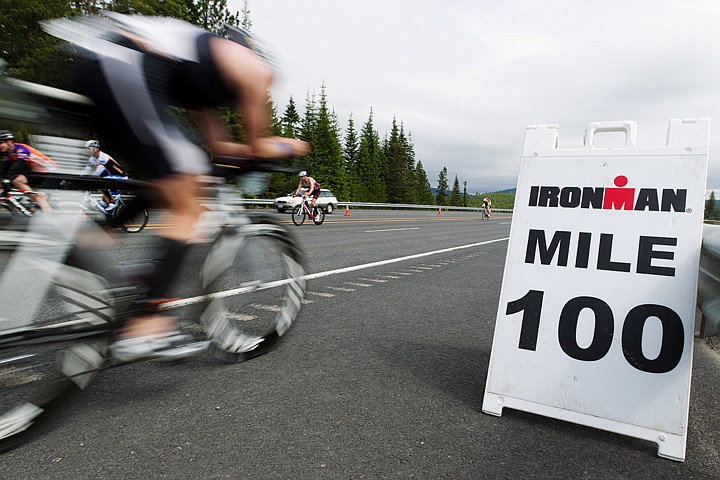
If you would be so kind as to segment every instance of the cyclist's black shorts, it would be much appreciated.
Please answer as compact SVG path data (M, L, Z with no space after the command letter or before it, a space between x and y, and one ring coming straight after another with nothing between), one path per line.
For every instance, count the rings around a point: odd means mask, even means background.
M17 161L10 175L10 180L13 181L20 175L25 175L27 178L27 174L33 172L32 168L30 167L29 162L25 161Z

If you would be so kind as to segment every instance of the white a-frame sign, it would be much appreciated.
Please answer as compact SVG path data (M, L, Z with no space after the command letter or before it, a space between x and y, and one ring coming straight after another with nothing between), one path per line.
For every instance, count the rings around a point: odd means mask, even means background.
M592 123L586 132L584 148L559 149L557 125L529 126L526 132L508 250L482 411L500 416L504 406L656 442L660 456L680 461L685 459L697 281L701 244L709 139L709 118L670 120L665 146L636 147L634 121ZM597 135L616 135L605 132L624 132L625 144L617 148L595 147Z

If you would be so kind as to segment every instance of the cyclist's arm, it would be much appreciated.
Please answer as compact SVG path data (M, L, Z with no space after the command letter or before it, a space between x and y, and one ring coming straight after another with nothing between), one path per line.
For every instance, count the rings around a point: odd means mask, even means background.
M294 194L294 196L297 196L299 193L303 185L303 183L301 179L299 183L299 184Z
M204 136L213 156L269 158L281 158L291 156L304 156L310 151L307 142L295 139L279 137L264 137L255 139L252 145L236 143L232 139L216 113L208 110L202 115L201 122Z
M228 132L223 123L216 113L210 110L205 110L200 117L200 123L205 140L210 148L212 156L241 157L251 157L251 152L249 146L233 142Z

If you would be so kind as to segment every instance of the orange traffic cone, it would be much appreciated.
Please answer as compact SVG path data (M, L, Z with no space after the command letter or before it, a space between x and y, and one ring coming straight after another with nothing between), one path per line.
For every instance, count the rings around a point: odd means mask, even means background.
M346 209L344 215L345 216L350 216L349 205L350 204L346 203Z
M441 211L441 207L439 207L438 210L438 215L442 215Z

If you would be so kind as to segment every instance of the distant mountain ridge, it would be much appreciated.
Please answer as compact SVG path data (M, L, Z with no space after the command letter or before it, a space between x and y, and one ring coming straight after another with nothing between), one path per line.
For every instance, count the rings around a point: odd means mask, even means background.
M516 193L516 188L511 188L507 189L498 191L484 191L481 193L505 193L512 194ZM439 189L435 188L431 188L431 191L433 195L437 195ZM446 190L446 195L450 195L450 190ZM482 192L478 191L478 195Z

